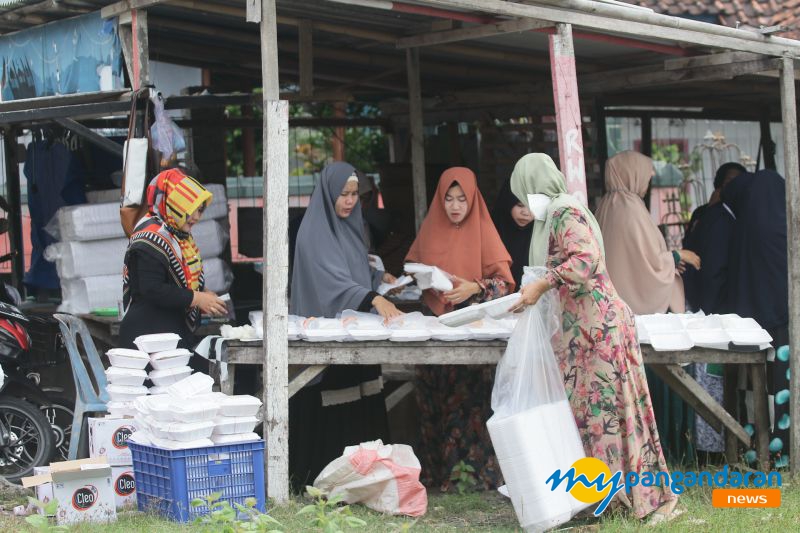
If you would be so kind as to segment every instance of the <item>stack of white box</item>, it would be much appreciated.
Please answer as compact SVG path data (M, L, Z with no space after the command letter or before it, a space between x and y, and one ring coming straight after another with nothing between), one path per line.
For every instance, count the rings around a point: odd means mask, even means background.
M122 299L122 272L125 252L129 243L120 224L118 203L101 203L64 207L58 211L56 218L60 242L48 247L45 253L47 259L55 262L60 277L63 296L59 311L76 314L88 313L97 308L116 308ZM203 219L192 231L203 258L207 289L219 293L227 292L232 282L232 274L228 265L219 257L225 249L229 235L228 208L224 185L211 184L206 187L213 193L213 200L204 213Z

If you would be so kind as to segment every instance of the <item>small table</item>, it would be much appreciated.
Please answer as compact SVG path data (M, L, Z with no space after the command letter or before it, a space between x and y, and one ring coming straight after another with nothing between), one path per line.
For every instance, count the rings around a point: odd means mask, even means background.
M674 352L657 352L649 345L642 345L643 361L717 431L726 430L726 458L732 464L738 462L738 443L750 446L750 436L739 422L730 414L736 412L736 384L734 379L737 369L744 369L750 372L754 393L756 448L761 470L769 469L769 419L766 384L766 367L767 351L745 352L700 348ZM506 341L479 341L445 342L437 341L398 343L386 341L370 342L338 342L312 343L304 341L290 341L289 349L290 379L288 386L288 397L292 396L331 364L344 365L404 364L411 365L496 364L502 356L507 346ZM223 359L228 365L227 378L219 384L223 393L232 394L234 376L239 365L262 365L264 361L264 349L259 342L229 341ZM726 365L724 407L711 397L680 365L691 363L716 363ZM267 391L267 397L273 396Z
M101 341L109 347L117 347L119 339L119 334L121 319L117 316L100 316L93 314L80 314L79 316L86 324L92 337ZM202 324L195 333L196 336L201 338L208 335L219 335L220 323L211 322L206 324Z

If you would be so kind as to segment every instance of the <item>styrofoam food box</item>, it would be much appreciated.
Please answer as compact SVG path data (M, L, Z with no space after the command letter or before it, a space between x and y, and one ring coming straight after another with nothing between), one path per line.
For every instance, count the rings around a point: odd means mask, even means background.
M150 395L160 395L167 394L167 387L163 387L153 386L154 387L150 387L149 392L150 390Z
M107 389L112 401L123 402L131 402L140 396L148 395L148 388L144 386L128 386L112 384L108 384Z
M691 349L694 345L694 344L686 331L678 331L670 333L650 333L650 342L654 350L659 351L682 351Z
M469 306L462 309L456 310L442 315L438 317L440 322L444 325L454 327L466 325L482 318L483 312L475 306Z
M773 339L767 331L759 328L760 329L740 330L730 329L726 330L732 342L737 345L761 345L771 343Z
M430 330L422 328L414 328L412 329L399 329L393 330L390 339L393 342L421 342L429 340L432 334L431 334Z
M261 400L253 396L247 395L237 395L233 396L225 396L220 402L221 406L218 415L228 417L238 417L255 416L262 404Z
M174 384L167 387L167 393L171 396L184 399L211 392L213 387L214 381L210 376L200 373L196 373Z
M183 349L174 349L150 354L150 362L154 369L159 370L163 370L171 368L187 366L192 354L189 350Z
M140 369L144 369L150 361L149 355L147 353L137 350L118 348L114 348L106 352L106 353L112 366L124 368Z
M306 329L305 331L304 338L309 342L340 342L346 340L350 337L349 333L343 329L338 330L330 329Z
M218 434L230 434L247 433L252 432L259 421L255 416L235 417L221 417L217 416L213 421L215 425L213 433Z
M155 422L150 425L150 430L155 437L163 439L167 439L175 441L185 442L208 438L210 437L214 429L215 425L213 421L205 421L207 422L187 423L169 422L165 423L161 422Z
M521 294L517 292L500 298L483 303L478 306L490 317L495 318L501 318L510 314L509 309L521 300Z
M388 340L392 335L392 331L386 328L363 329L359 328L351 328L347 330L351 338L357 341L369 341Z
M134 342L139 349L144 352L153 353L176 349L178 344L181 340L180 336L174 333L162 333L158 334L143 335L136 338Z
M131 417L135 416L136 412L132 402L121 402L111 401L107 403L107 409L110 416L120 418L127 417Z
M762 329L756 320L752 318L744 318L734 314L729 314L727 315L721 315L722 324L725 329L734 330L758 330Z
M250 432L251 433L232 434L228 435L218 434L212 434L211 439L213 443L218 445L231 444L256 441L262 439L256 433Z
M161 370L154 370L149 373L149 378L155 386L162 387L167 387L183 380L191 375L192 369L187 366L182 367L178 367Z
M147 372L142 369L136 369L114 366L110 366L105 372L108 382L116 385L133 386L141 386L147 377Z
M172 414L175 421L186 423L200 422L213 420L220 408L219 404L214 402L197 400L193 398L193 401L187 404L174 405Z

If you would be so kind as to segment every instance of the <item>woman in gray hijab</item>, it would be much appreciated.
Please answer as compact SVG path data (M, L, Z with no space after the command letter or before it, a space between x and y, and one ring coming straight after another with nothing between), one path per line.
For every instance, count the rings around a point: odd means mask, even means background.
M391 282L395 279L392 275L371 269L363 237L363 224L359 196L359 180L355 168L346 163L338 162L324 167L299 230L295 250L289 313L300 316L333 318L346 309L369 312L373 309L387 320L402 314L392 303L375 292L382 281ZM388 427L380 365L332 365L326 370L320 382L306 387L292 398L290 405L290 470L294 487L300 489L311 483L330 461L340 456L345 447L376 439L388 440Z

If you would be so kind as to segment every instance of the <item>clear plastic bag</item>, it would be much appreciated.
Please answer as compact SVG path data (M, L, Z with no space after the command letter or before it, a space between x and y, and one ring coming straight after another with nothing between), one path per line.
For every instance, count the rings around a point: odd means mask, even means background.
M153 99L155 120L150 129L152 147L160 152L162 160L170 160L176 154L186 149L185 141L181 130L167 114L164 109L164 101L160 93Z
M552 491L545 481L557 470L566 471L585 454L552 346L553 335L558 331L560 308L556 292L551 290L546 292L535 306L528 307L522 314L511 336L505 353L498 365L492 397L493 416L486 423L509 495L521 526L528 532L543 531L564 523L587 505L575 499L571 494L561 490ZM543 276L547 269L527 267L523 285Z

